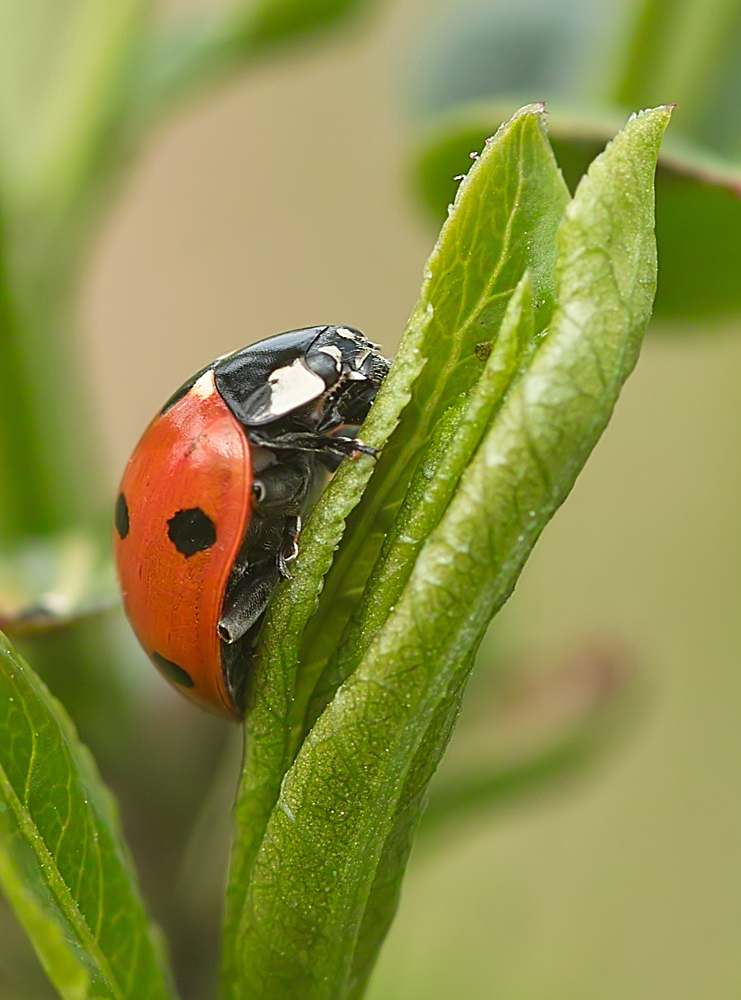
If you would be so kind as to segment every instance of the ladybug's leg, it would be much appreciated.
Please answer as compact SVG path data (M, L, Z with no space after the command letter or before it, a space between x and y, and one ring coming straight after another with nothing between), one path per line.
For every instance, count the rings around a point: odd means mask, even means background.
M296 558L301 524L301 509L315 478L315 464L309 455L295 454L263 469L256 475L253 485L254 507L248 532L235 565L224 602L218 628L220 637L226 644L234 644L258 625L273 591L280 578L289 576L289 564Z
M290 578L289 564L295 560L298 554L298 542L302 524L300 515L286 517L283 532L283 540L276 559L277 568L282 578L286 579Z
M263 434L254 429L250 429L250 438L254 443L276 451L292 451L310 454L329 455L344 457L355 457L359 454L365 454L375 457L378 451L358 439L317 433L310 431L287 431L273 435Z
M235 643L240 639L256 624L265 611L271 595L280 577L277 565L265 562L251 570L247 570L225 600L221 618L218 624L218 633L221 640L229 645Z

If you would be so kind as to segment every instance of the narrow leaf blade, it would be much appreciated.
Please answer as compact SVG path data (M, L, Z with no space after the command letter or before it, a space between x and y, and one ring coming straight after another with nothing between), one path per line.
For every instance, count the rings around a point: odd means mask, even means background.
M413 349L419 354L423 366L397 430L386 447L328 575L319 608L308 627L303 644L304 678L319 677L357 603L435 424L450 405L477 382L483 366L476 349L493 341L503 319L507 301L527 268L530 272L536 311L536 331L543 331L552 315L555 234L569 196L548 143L542 104L523 107L487 144L459 188L454 205L426 268L422 293L399 353Z
M371 577L362 606L370 611L361 617L359 630L350 633L358 661L380 626L380 614L387 618L401 593L424 541L437 525L481 437L506 399L506 394L536 343L530 279L526 272L512 296L500 330L479 382L472 392L454 439L448 444L435 469L424 470L432 482L405 499L390 536L391 542ZM398 905L403 876L425 802L426 790L458 719L469 667L459 672L437 706L411 763L379 861L360 927L351 976L351 998L361 997ZM402 575L401 568L405 556L408 570ZM347 677L336 677L336 688ZM472 665L473 653L467 662Z
M165 1000L173 995L170 973L140 898L133 869L120 834L112 800L102 784L88 751L81 745L67 716L29 667L15 653L4 638L0 636L0 883L20 922L24 926L51 981L63 997L76 1000L86 996L116 1000Z
M365 456L343 464L317 502L303 530L298 558L292 569L292 577L278 587L268 609L258 657L251 675L245 721L245 756L235 809L235 836L231 857L222 935L222 982L226 995L241 998L236 936L249 888L250 873L270 815L278 797L281 781L293 758L310 688L298 696L299 644L305 625L314 613L325 576L344 529L346 519L360 499L373 469L373 461ZM419 352L413 349L397 358L361 431L364 442L381 449L396 425L400 414L409 399L409 387L420 370Z
M509 301L502 326L493 344L482 345L489 354L478 382L470 393L448 408L432 430L431 438L394 522L386 536L381 554L367 582L364 594L346 628L339 649L320 678L312 697L306 722L307 731L358 662L398 599L424 541L438 523L454 492L459 479L473 455L488 425L536 340L530 277L527 271Z

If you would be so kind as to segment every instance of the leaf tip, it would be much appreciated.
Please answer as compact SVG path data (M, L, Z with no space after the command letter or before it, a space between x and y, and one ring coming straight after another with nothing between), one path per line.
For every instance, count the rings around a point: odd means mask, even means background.
M643 109L632 114L629 118L623 131L627 128L635 123L652 125L658 128L659 133L663 133L671 118L673 110L676 108L676 104L665 104L651 108Z

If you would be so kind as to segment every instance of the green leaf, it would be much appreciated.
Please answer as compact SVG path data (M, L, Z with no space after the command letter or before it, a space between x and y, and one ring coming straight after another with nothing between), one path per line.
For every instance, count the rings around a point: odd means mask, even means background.
M661 265L654 314L658 320L700 322L710 320L718 321L741 310L741 284L737 279L738 261L741 257L741 170L676 141L667 143L660 156L656 192L657 216L656 231ZM491 103L464 107L439 122L422 142L413 166L416 188L423 207L436 220L442 219L456 187L453 177L467 166L469 154L504 117L503 105ZM557 160L572 191L594 158L619 128L615 115L560 115L549 116L550 136Z
M459 193L457 205L430 260L422 298L415 309L391 371L362 430L364 441L382 448L410 400L410 385L418 379L430 353L450 349L450 370L444 374L437 363L416 389L419 395L433 389L434 403L421 416L430 428L449 403L476 381L484 365L474 353L481 343L494 339L508 296L530 262L544 301L540 314L548 314L551 293L549 283L554 258L553 235L567 197L544 134L540 107L525 108L488 146ZM349 516L375 468L371 460L363 458L344 464L318 502L302 534L302 544L292 580L279 588L268 612L260 661L253 674L246 721L246 748L243 775L235 811L237 832L232 856L223 935L223 978L230 995L239 995L237 929L244 910L249 876L283 777L296 752L308 700L325 661L324 650L336 645L348 611L344 602L320 655L299 668L299 642L308 622L316 624L317 597ZM404 435L412 434L401 460L410 467L425 447L426 429L412 426L405 414ZM467 240L476 263L486 254L481 273L463 281L466 269L458 258L458 247ZM376 492L374 503L383 502L383 493ZM333 590L328 603L330 610L337 595ZM400 484L400 503L405 485Z
M153 33L141 53L136 70L134 91L141 110L148 119L161 114L173 103L181 101L190 94L214 82L218 82L252 62L286 46L308 39L371 5L370 0L260 0L256 2L233 4L225 16L211 15L186 19L162 32Z
M405 871L427 800L427 789L458 720L467 677L475 658L471 655L437 705L410 763L397 801L389 831L385 838L359 928L350 972L348 1000L359 1000L364 994L380 950L397 910Z
M510 300L502 326L493 344L484 345L489 354L480 378L468 397L463 397L446 411L433 429L430 442L412 480L396 519L387 535L380 555L366 584L365 592L345 630L340 648L332 658L314 690L305 727L308 731L364 653L377 630L385 621L401 593L424 541L439 521L492 416L536 340L529 273L526 273Z
M307 684L321 675L359 598L434 427L445 411L475 384L482 372L481 348L495 340L510 295L527 268L531 275L537 333L545 329L552 315L555 232L569 197L547 140L542 105L531 105L523 109L487 143L455 195L455 203L427 265L421 296L400 347L400 353L416 351L424 365L398 429L381 456L362 503L352 519L326 581L318 611L307 628L303 643L304 677Z
M88 997L114 1000L173 997L170 976L155 930L150 925L140 899L133 868L121 836L112 799L101 782L90 754L79 742L70 720L35 675L0 635L0 883L20 922L25 928L52 983L66 1000L81 1000Z
M432 30L420 32L413 61L411 87L416 107L427 117L470 102L494 97L512 104L546 98L549 104L556 100L579 100L586 93L593 100L600 91L609 87L604 58L598 62L599 72L595 74L596 54L601 55L620 42L625 15L623 4L595 4L588 0L525 0L516 3L482 3L470 1L443 7L434 17Z
M450 733L460 693L476 647L492 615L505 600L542 528L566 495L610 415L621 386L635 362L653 298L656 264L653 230L653 171L669 110L661 108L634 118L591 169L559 228L555 311L547 334L505 396L442 519L426 541L397 603L369 646L361 662L318 719L280 785L280 794L254 861L236 937L237 965L231 995L324 1000L358 995L379 940L394 902L397 876L390 858L405 859L405 834L413 828L424 787ZM483 263L472 253L468 261L474 270ZM451 220L465 203L461 198Z
M349 675L401 596L405 584L425 540L439 522L466 467L536 341L529 276L526 272L509 302L503 323L481 376L463 409L451 407L435 429L432 444L412 482L379 560L369 580L359 614L347 629L336 667L330 674L333 685L329 692L323 692L322 709ZM350 998L361 997L397 908L402 880L424 804L428 784L449 741L458 718L465 682L474 657L472 653L437 706L411 763L379 861L358 934L351 974ZM446 418L450 413L457 416L449 428Z

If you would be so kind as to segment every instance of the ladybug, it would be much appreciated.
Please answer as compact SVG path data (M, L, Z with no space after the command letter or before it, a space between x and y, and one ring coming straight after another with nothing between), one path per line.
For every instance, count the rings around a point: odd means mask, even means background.
M210 363L179 388L148 427L129 460L115 505L114 549L125 609L138 639L161 673L189 698L206 709L237 719L243 715L248 670L269 598L280 578L286 578L297 553L302 516L328 476L345 457L377 453L352 435L365 418L391 363L357 329L341 326L317 326L275 335Z

